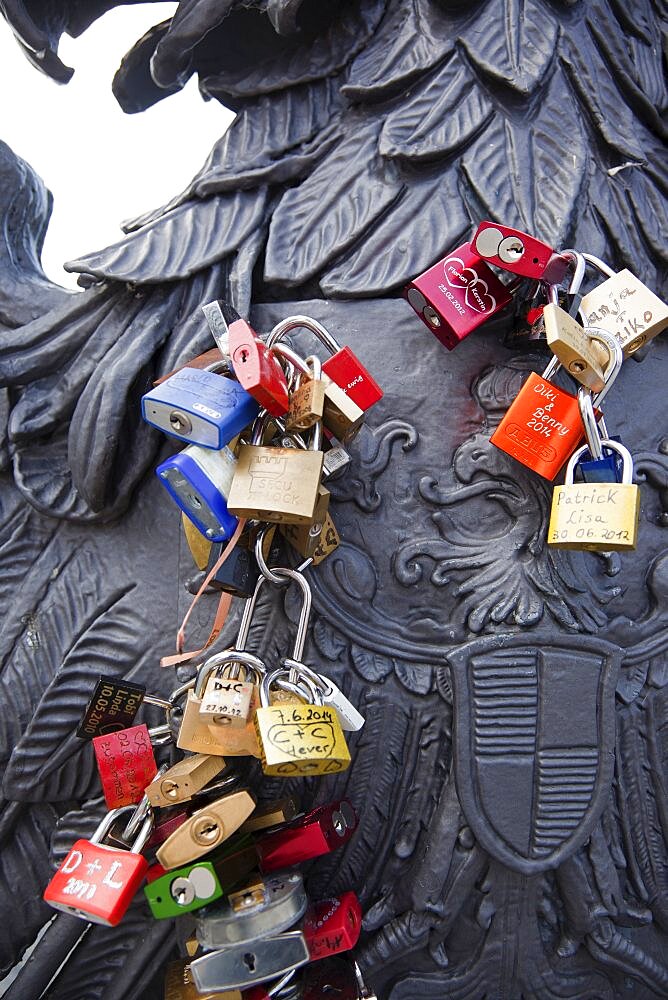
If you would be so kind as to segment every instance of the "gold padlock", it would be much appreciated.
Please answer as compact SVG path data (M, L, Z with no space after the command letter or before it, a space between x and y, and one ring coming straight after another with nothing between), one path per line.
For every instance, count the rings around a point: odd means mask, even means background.
M322 377L325 387L325 394L323 414L323 423L334 436L344 443L351 441L360 430L364 421L365 412L333 380L323 373Z
M152 807L165 807L189 800L226 767L226 761L219 755L195 754L178 761L162 774L157 776L146 788L145 793Z
M297 552L305 558L311 557L318 548L320 543L320 537L327 517L331 492L321 484L318 489L318 494L313 522L309 525L281 524L279 530Z
M322 472L324 453L320 450L321 424L317 424L314 430L310 450L301 451L295 448L265 446L261 444L267 422L267 418L260 418L255 425L251 444L245 444L240 447L237 464L227 500L228 511L239 516L274 523L309 524L313 519Z
M617 452L623 459L622 483L574 483L575 468L581 457L589 450L587 446L580 447L569 460L564 486L555 487L548 531L548 544L557 548L599 551L622 551L635 549L640 505L640 494L638 486L632 483L633 463L628 449L616 442L608 439L602 439L602 445Z
M207 679L199 714L209 723L238 727L246 725L251 709L251 704L258 699L254 696L260 680L259 673L246 664L231 660L230 663L218 667L212 676ZM240 676L243 669L243 678Z
M323 705L319 690L304 677L297 686L289 680L290 669L279 668L264 677L260 690L261 706L255 714L255 725L262 752L262 769L265 774L280 777L292 777L298 775L329 774L341 772L350 765L351 758L336 711ZM273 683L296 694L297 699L306 697L312 700L270 706L270 690Z
M215 721L201 713L206 686L219 667L229 664L240 663L256 670L259 677L265 671L262 661L241 649L226 651L209 658L199 669L193 690L189 690L177 742L179 748L190 748L194 745L206 745L207 752L224 756L260 756L260 749L257 743L252 718L259 701L259 693L255 684L251 693L248 717L241 726L230 726L219 720ZM243 616L240 636L244 628Z
M273 351L282 355L301 372L298 388L290 395L290 405L285 418L285 426L288 431L304 431L309 429L322 419L324 406L325 392L325 386L322 377L322 366L319 358L311 356L304 361L295 353L281 344L276 344Z
M610 363L610 356L605 346L590 335L588 329L583 329L577 321L558 305L551 302L544 306L543 313L547 343L553 353L578 382L596 392L602 392L606 382L605 370Z
M251 815L255 807L255 796L249 791L245 789L227 795L220 799L210 803L196 811L163 842L156 851L156 856L159 863L167 870L183 866L216 848L231 836Z
M582 298L581 311L588 325L601 327L613 334L627 357L636 352L668 326L668 306L634 275L627 268L616 273L601 260L589 254L584 254L585 259L609 278Z

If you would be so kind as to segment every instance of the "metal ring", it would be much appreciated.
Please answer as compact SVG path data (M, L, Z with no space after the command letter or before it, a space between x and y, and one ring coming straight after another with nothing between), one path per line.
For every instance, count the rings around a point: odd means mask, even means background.
M264 539L269 528L263 528L258 534L255 545L255 557L263 577L276 586L284 587L289 585L289 580L284 580L273 572L267 564L262 550Z
M147 818L152 812L152 807L146 794L144 795L134 810L121 836L122 840L129 841L134 838L142 825ZM166 764L160 767L156 773L152 781L164 775L170 766Z
M163 708L166 712L170 712L171 706L170 701L157 696L145 694L143 697L143 702Z

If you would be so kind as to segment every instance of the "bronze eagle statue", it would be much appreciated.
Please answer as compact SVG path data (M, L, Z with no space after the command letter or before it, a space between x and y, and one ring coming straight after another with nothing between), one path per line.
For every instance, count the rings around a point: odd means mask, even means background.
M479 219L490 218L628 268L660 295L666 272L665 4L655 0L180 0L172 18L149 30L123 59L112 86L123 110L137 114L198 76L200 91L237 114L185 191L126 224L118 243L68 262L82 289L72 293L46 279L39 261L52 198L29 165L0 143L0 532L2 761L0 947L7 996L28 1000L113 1000L162 997L164 964L177 954L172 921L152 921L139 901L117 928L90 927L48 909L41 896L54 866L77 836L88 836L104 810L91 747L74 733L98 675L140 680L163 697L189 674L158 669L189 599L185 585L193 571L178 519L151 474L165 441L141 420L139 400L151 382L213 345L199 306L215 298L227 300L263 334L287 314L311 314L358 353L386 391L352 449L352 472L332 484L332 508L343 543L310 577L315 597L306 661L330 674L368 717L352 744L353 766L343 775L301 784L304 800L318 804L346 793L360 813L360 829L350 844L308 871L312 894L355 889L366 913L357 958L382 1000L548 1000L668 997L668 547L668 428L665 422L666 341L658 338L640 363L629 361L606 402L606 417L632 451L643 500L638 549L624 556L549 550L544 539L550 499L546 483L490 445L489 437L528 372L546 365L540 345L511 336L514 319L504 313L447 354L400 298L403 285L469 237ZM117 0L0 0L0 11L32 65L64 84L73 73L57 56L61 34L79 35ZM291 648L294 609L289 598L264 600L251 638L260 656Z

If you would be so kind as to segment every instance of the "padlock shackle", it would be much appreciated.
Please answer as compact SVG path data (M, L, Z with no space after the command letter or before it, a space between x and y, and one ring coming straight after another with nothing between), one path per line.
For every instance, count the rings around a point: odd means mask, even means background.
M272 685L292 693L309 704L322 705L323 701L319 691L304 674L298 679L301 683L291 681L289 678L293 668L279 667L263 677L260 687L260 703L263 708L270 707L270 693ZM307 700L311 698L311 703Z
M303 328L311 331L329 351L333 355L341 350L341 346L317 320L303 315L295 315L286 318L275 325L267 339L267 346L271 348L292 330Z
M540 378L550 381L552 380L562 366L562 364L556 356L553 356L549 362Z
M566 257L573 265L573 274L567 290L569 296L577 295L583 282L586 271L586 263L583 255L575 249L570 248L560 251L560 256ZM559 306L558 294L558 290L561 283L550 283L547 287L547 293L548 301L555 305Z
M601 442L603 447L611 449L621 456L622 460L622 485L631 485L633 477L633 460L631 454L627 448L620 443L604 437ZM575 469L582 456L589 451L588 445L583 445L575 451L569 460L566 470L564 486L574 486L574 479Z
M588 449L592 458L596 461L600 460L603 456L602 440L594 411L591 392L581 385L578 391L578 404L580 415L584 428Z
M615 277L616 273L608 264L598 257L592 254L583 251L582 256L587 264L591 265L601 273L607 277Z
M270 348L271 353L285 359L295 368L301 373L310 377L311 373L306 361L290 348L280 343L276 343L273 347Z
M130 805L110 810L99 824L90 840L90 844L101 845L110 832L113 826L122 815L129 813L134 814L136 806ZM149 810L134 841L127 849L132 853L141 854L148 841L152 831L154 820L153 809L149 806Z
M604 373L605 386L596 396L593 401L595 405L600 406L616 379L621 369L624 358L623 351L613 335L600 327L585 327L585 333L591 338L604 344L609 353L609 360Z
M254 668L260 677L266 672L265 666L258 657L241 649L230 649L209 658L198 671L194 689L194 694L200 701L203 697L208 679L222 666L237 663Z

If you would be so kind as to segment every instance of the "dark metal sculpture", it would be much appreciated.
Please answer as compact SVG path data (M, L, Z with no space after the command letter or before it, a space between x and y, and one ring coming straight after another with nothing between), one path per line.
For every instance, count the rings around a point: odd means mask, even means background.
M396 295L403 284L467 236L478 218L492 216L561 245L579 246L630 269L659 292L665 263L665 91L659 40L662 28L660 0L490 0L469 4L432 0L183 0L172 20L150 30L124 59L113 88L125 111L141 111L198 73L202 92L238 110L238 116L187 190L166 206L129 223L119 244L70 263L85 290L72 294L46 281L38 262L50 198L31 169L1 145L0 393L2 480L0 588L7 612L1 641L2 813L0 956L9 969L53 916L40 897L53 865L78 833L88 834L102 808L90 747L73 735L88 693L99 672L141 679L166 694L173 680L157 669L185 605L189 560L178 550L179 521L150 474L162 442L140 419L139 398L150 380L211 345L198 305L218 296L227 298L263 332L287 313L310 313L351 345L387 392L356 447L354 473L334 489L334 512L345 544L312 575L317 609L309 652L367 712L350 772L308 790L322 800L345 790L362 812L361 830L349 846L311 871L313 892L356 888L367 911L360 961L383 999L668 997L668 548L668 429L665 424L665 340L640 364L628 361L605 409L633 452L643 497L639 547L625 556L550 551L545 544L548 485L490 445L489 436L529 370L543 367L543 354L511 353L503 342L513 320L495 320L448 355ZM93 928L61 967L85 925L59 913L33 949L8 994L26 1000L44 994L53 999L161 997L162 965L173 949L172 925L148 921L140 902L117 929ZM81 32L116 0L2 0L0 9L33 63L60 81L72 74L56 56L60 34ZM268 605L254 639L267 654L289 645Z

